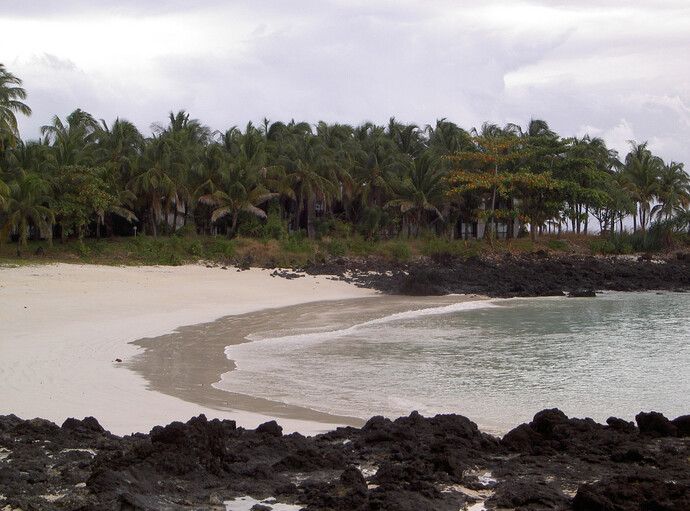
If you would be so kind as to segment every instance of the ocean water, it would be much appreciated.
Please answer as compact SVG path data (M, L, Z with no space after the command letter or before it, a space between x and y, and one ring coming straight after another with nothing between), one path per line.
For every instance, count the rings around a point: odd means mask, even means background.
M690 293L604 293L595 298L545 298L462 301L420 307L411 299L408 311L377 315L370 301L360 315L350 309L339 316L337 310L312 317L303 326L288 323L284 329L252 333L247 343L227 346L225 355L235 363L236 369L224 374L215 388L278 401L335 414L368 418L374 414L394 418L416 410L428 416L440 413L457 413L471 418L485 431L501 434L532 418L540 409L558 407L571 417L590 417L600 422L613 415L631 421L639 411L658 411L670 418L690 413Z

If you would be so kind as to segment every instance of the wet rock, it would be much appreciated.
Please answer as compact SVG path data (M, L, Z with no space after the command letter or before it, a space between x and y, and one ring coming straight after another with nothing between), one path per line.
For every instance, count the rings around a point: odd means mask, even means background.
M592 289L578 289L569 292L567 297L596 297L596 292Z

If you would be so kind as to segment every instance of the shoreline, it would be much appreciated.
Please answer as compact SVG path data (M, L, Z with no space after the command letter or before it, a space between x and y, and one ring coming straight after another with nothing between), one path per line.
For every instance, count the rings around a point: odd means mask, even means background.
M127 361L142 350L131 341L168 334L183 326L209 322L224 316L315 301L376 296L376 292L320 277L312 277L290 280L271 277L269 271L257 269L241 271L195 265L176 267L121 267L61 264L12 268L0 267L0 322L3 326L0 344L0 413L11 413L24 417L43 417L60 423L68 417L97 416L106 428L118 434L146 431L156 425L205 413L210 417L233 419L250 428L272 418L251 412L221 412L149 390L144 379L132 371L123 371L118 360ZM310 430L315 423L295 419L284 421L287 430Z
M487 299L479 296L461 296L412 298L401 296L377 296L345 300L320 301L224 317L212 322L179 328L173 333L154 338L143 338L131 343L144 349L122 366L134 371L147 380L149 389L220 411L246 410L273 417L282 421L286 419L307 420L320 423L324 428L315 427L314 432L327 432L326 426L363 426L368 417L340 415L240 393L234 393L217 387L223 382L222 376L236 369L233 362L225 355L226 347L254 341L245 338L251 334L288 330L287 325L295 325L294 330L301 331L324 328L324 322L337 317L341 324L329 323L328 330L344 328L398 313L462 302Z

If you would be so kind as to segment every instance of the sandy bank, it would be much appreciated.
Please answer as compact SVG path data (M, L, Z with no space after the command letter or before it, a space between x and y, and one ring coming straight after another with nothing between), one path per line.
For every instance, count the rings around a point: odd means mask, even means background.
M0 269L0 414L13 413L23 418L40 416L59 423L68 417L97 416L104 427L117 434L149 430L152 426L204 413L209 417L232 418L240 425L252 427L270 418L257 414L216 411L150 390L142 376L118 367L117 358L126 361L140 351L131 341L166 334L181 326L211 321L223 316L320 300L331 300L373 296L375 292L321 277L311 277L289 280L271 277L269 271L254 269L242 272L202 266L163 267L119 267L58 264ZM285 429L309 430L311 424L282 420Z

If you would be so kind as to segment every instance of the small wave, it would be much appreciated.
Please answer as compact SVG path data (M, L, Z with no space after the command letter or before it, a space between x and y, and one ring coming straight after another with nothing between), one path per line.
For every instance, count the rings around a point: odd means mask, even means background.
M275 343L305 344L311 342L330 340L349 335L359 330L367 327L426 316L447 314L478 309L497 307L492 300L477 300L460 302L448 305L411 310L393 314L353 325L349 327L333 330L272 337L262 337L252 334L247 336L247 340ZM228 358L237 345L226 346L225 352Z

